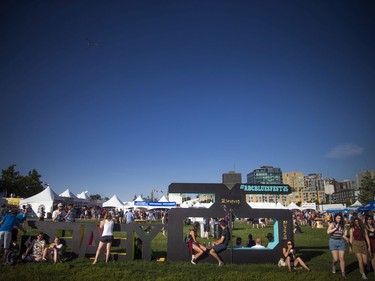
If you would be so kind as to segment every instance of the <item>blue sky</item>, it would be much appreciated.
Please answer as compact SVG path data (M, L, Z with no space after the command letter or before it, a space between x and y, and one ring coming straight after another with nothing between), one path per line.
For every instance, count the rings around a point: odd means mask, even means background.
M22 175L35 168L58 194L68 188L75 193L85 191L110 197L116 193L124 202L139 194L148 195L154 187L165 192L171 182L221 182L221 174L235 169L246 182L246 174L263 165L279 167L285 172L321 173L325 177L333 177L337 180L354 179L356 174L366 169L375 169L375 35L375 1L142 1L6 1L0 1L0 93L1 116L0 166L3 170L13 163ZM89 47L87 38L96 45Z

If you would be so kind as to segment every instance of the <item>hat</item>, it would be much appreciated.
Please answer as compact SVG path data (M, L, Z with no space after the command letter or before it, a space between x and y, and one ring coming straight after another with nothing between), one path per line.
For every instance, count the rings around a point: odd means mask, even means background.
M272 233L268 233L265 237L269 238L273 238L274 237Z
M56 206L61 207L65 206L61 203L60 203Z

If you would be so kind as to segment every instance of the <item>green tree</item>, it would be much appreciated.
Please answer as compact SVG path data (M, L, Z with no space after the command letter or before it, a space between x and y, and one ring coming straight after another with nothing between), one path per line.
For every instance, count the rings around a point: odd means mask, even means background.
M15 170L15 164L13 164L3 171L2 169L2 176L0 180L0 191L5 192L8 197L13 193L17 195L17 194L21 188L20 189L21 183L21 177L19 172Z
M16 165L13 164L3 171L2 169L2 176L0 180L0 191L6 192L8 197L13 194L18 197L23 197L23 198L32 196L42 191L43 189L42 183L40 180L41 177L35 169L29 172L27 176L23 176L15 169Z
M102 199L101 195L97 194L94 194L90 195L90 200L94 200L92 201L97 200L101 200Z
M359 200L362 204L366 204L374 200L375 194L375 177L372 177L370 173L371 172L366 172L366 173L361 182L361 186L359 196Z
M33 170L28 172L28 175L23 177L22 179L23 185L23 189L20 190L19 196L24 198L32 196L44 190L43 189L42 181L40 180L41 176L37 171L38 170L33 169Z

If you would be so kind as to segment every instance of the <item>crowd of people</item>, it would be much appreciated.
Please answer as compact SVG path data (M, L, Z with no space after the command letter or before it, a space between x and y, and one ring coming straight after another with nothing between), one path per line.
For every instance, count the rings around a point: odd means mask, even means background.
M345 254L347 250L356 257L360 274L362 279L367 279L367 273L373 270L375 275L375 229L374 216L369 214L352 212L348 214L323 214L311 211L300 211L293 214L294 233L302 225L315 226L316 217L328 223L327 232L329 236L328 246L332 256L332 274L336 273L338 263L342 277L346 277L345 266ZM144 210L124 210L116 208L93 208L84 207L77 209L71 204L58 203L52 214L52 221L74 223L77 218L88 219L99 219L102 233L93 264L97 263L101 251L105 248L105 261L108 262L113 238L113 227L115 223L131 223L137 220L142 220L147 222L160 221L164 224L163 234L166 235L168 220L168 212L161 210L150 211ZM220 226L220 234L215 241L208 243L200 243L198 238L201 225L198 221L192 224L193 228L189 230L188 240L192 264L196 264L206 252L217 261L219 266L225 265L219 254L227 248L231 239L231 233L228 226L230 218L226 217L219 221L212 218L204 218L203 223L204 230L201 238L210 238L215 224ZM21 224L27 217L27 206L23 206L20 210L15 209L7 210L3 205L1 209L0 234L0 246L3 256L16 243L18 230L25 231ZM42 261L58 262L62 255L62 244L59 237L55 237L50 244L46 243L43 233L38 233L21 256L23 261L44 262ZM296 254L294 242L289 240L282 249L281 257L282 265L287 267L291 271L299 265L310 272L310 267L303 261L301 256ZM261 237L253 238L252 234L249 234L244 245L241 237L237 237L233 247L247 247L255 249L266 249L273 241L273 233L267 233L268 245L264 245ZM249 219L250 223L255 227L266 225L271 222L266 219Z

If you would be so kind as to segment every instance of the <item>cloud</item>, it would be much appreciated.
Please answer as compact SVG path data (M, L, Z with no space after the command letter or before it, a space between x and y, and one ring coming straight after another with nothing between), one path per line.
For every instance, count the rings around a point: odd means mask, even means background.
M348 157L362 154L363 150L365 150L361 147L353 144L340 144L335 147L329 152L326 155L326 157L331 158L344 158Z

